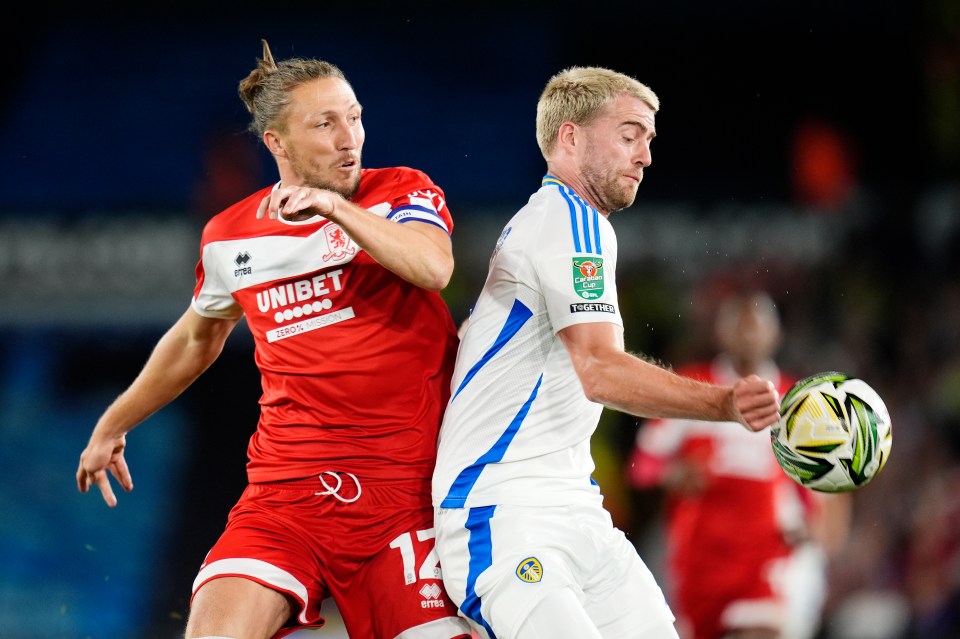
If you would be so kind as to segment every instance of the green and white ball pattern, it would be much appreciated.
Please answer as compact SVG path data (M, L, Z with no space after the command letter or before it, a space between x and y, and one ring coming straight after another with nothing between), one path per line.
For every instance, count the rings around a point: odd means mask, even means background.
M771 429L772 450L785 473L802 486L822 492L847 492L865 485L883 468L890 454L892 442L892 428L888 410L879 395L863 380L837 372L823 372L808 377L796 383L787 393L781 402L780 419Z

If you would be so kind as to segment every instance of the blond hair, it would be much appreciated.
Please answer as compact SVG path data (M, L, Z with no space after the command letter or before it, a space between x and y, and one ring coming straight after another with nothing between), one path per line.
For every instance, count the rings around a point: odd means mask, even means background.
M314 59L292 58L276 62L266 40L262 40L263 50L262 58L257 60L257 66L239 83L238 94L253 118L247 128L261 138L267 129L274 128L286 132L285 111L290 102L289 93L300 85L318 79L332 77L347 81L342 71L332 63Z
M580 67L574 66L557 73L547 83L538 101L536 119L536 138L544 158L548 158L556 143L560 127L565 121L579 125L588 125L611 100L623 94L641 99L655 112L659 110L659 99L651 89L630 76L603 67Z

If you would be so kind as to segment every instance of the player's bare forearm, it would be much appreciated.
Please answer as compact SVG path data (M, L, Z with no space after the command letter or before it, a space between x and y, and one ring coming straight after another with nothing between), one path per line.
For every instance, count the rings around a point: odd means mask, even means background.
M444 230L431 224L420 222L394 223L361 209L356 214L355 223L349 226L340 222L350 237L384 267L409 282L429 290L439 291L446 287L452 275L454 262L450 237Z
M560 335L570 355L587 397L593 401L628 414L650 418L680 418L713 421L736 421L754 432L775 422L778 416L778 396L772 383L755 376L742 380L732 387L704 383L678 375L664 368L623 351L621 329L613 324L599 322L571 326L561 331Z
M347 233L350 237L379 263L392 272L413 284L429 290L439 291L446 287L453 273L454 261L450 237L442 228L423 222L410 222L399 224L385 219L349 202L338 203L335 214L331 216Z
M189 308L180 319L161 337L140 373L130 386L121 394L107 410L97 424L93 436L107 439L124 434L182 393L219 355L229 333L236 324L237 320L213 320L199 316Z
M446 231L434 225L422 222L396 223L374 214L330 191L298 186L278 188L262 201L257 212L257 218L281 216L289 220L307 219L315 215L321 215L335 222L362 248L381 265L405 280L428 290L439 291L446 287L452 275L454 264L451 240Z
M81 456L76 478L79 491L86 493L91 486L97 486L107 504L112 507L118 502L108 479L108 472L128 491L133 489L132 478L124 457L126 433L183 392L218 356L228 335L238 320L223 320L203 318L189 308L158 342L141 372L130 386L111 404L98 421Z
M703 383L679 376L672 372L627 353L612 353L595 363L586 374L597 379L590 384L595 387L594 400L621 411L647 418L680 418L719 421L737 421L733 408L730 389Z

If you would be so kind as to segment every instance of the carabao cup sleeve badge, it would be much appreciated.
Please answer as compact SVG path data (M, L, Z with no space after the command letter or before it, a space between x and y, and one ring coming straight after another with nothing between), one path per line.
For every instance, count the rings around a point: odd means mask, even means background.
M596 300L604 294L604 281L603 258L597 257L582 258L574 257L572 261L573 288L577 295L586 300Z

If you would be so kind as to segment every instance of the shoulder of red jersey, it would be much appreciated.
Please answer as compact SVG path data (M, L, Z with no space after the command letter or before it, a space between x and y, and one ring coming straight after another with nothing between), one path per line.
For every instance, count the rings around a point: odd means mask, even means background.
M363 168L360 187L357 196L361 196L367 189L380 188L394 188L398 191L408 192L424 188L439 188L427 174L420 170L404 166L375 168Z
M256 227L266 231L269 226L256 219L256 212L262 200L271 192L275 185L272 184L255 192L212 217L205 225L203 235L205 241L212 239L222 240L249 237Z
M450 233L453 227L453 221L442 190L425 172L408 167L401 166L385 168L363 169L360 186L352 201L361 206L377 212L380 207L386 205L390 210L381 212L396 222L417 221L435 224Z

